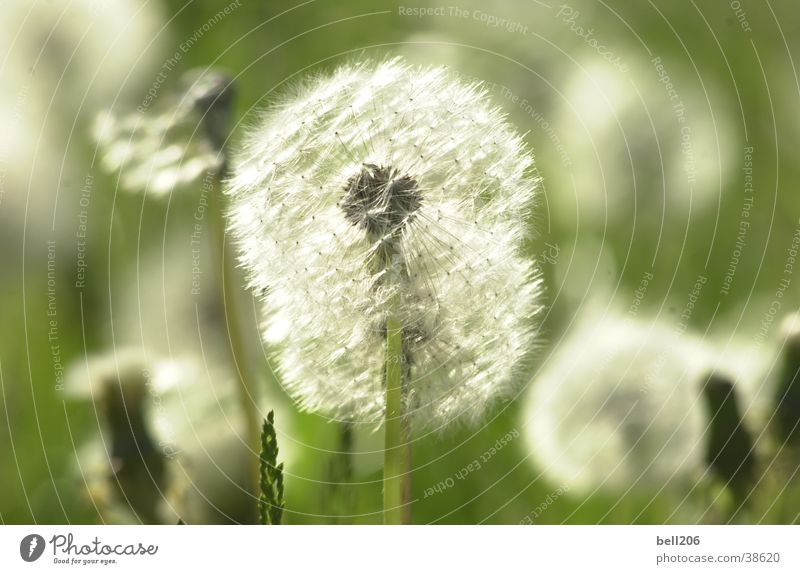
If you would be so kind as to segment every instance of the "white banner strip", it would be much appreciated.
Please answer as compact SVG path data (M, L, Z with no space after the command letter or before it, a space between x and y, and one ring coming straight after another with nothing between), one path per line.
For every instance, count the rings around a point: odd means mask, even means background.
M135 573L150 572L188 574L193 567L199 572L293 572L406 574L434 571L482 574L513 571L536 572L697 572L800 573L800 526L425 526L410 527L304 526L278 527L234 526L6 526L0 528L0 572L82 572Z

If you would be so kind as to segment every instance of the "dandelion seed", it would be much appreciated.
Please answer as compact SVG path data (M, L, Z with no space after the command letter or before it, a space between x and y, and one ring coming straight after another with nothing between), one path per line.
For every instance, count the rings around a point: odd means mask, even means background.
M684 483L703 470L705 417L701 394L712 354L703 344L664 325L607 316L596 322L587 320L558 348L536 380L526 408L529 420L527 436L530 448L537 462L556 483L564 483L577 490L590 491L595 488L622 489L633 487L658 489L671 483Z
M407 408L417 422L442 426L458 418L479 418L491 400L512 392L522 360L533 346L540 285L534 265L520 252L537 183L530 153L499 110L489 104L480 85L459 83L444 68L413 68L397 60L349 65L298 85L290 96L263 116L236 156L234 172L226 190L231 198L230 222L252 290L263 294L263 339L274 349L284 385L304 408L366 423L379 423L384 413L383 373L388 313L393 308L403 332L403 360L407 369Z

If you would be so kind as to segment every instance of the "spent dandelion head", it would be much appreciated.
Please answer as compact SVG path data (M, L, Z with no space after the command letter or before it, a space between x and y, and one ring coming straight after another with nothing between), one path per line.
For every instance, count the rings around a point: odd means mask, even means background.
M775 413L774 428L778 442L795 448L800 442L800 313L796 312L787 315L782 321L779 334L780 350L777 381L773 393L773 401Z
M384 349L390 313L402 328L407 410L416 420L436 427L457 419L479 417L491 400L511 390L521 362L533 345L540 286L534 263L521 252L537 184L532 156L520 137L488 101L480 85L460 82L443 68L415 68L397 60L355 63L297 84L290 94L265 113L234 157L234 172L226 188L231 200L229 219L251 287L263 296L263 340L274 349L284 385L303 407L366 423L379 423L384 413Z
M742 401L733 381L729 377L716 373L711 373L703 385L703 396L708 422L705 432L706 447L705 460L710 470L721 482L727 486L733 498L735 508L731 509L735 514L740 506L747 503L752 489L758 482L758 468L754 438L743 419Z
M157 383L143 356L134 349L121 349L113 353L88 359L70 369L67 380L67 390L72 397L91 397L103 422L93 454L102 452L103 456L98 458L104 468L99 476L91 478L87 486L92 496L110 486L111 495L107 505L120 509L127 506L137 519L149 523L158 521L159 505L167 479L166 458L158 445L158 440L150 423L152 415L151 394Z
M87 493L98 506L106 522L129 523L138 519L175 525L178 516L188 524L203 523L256 522L256 514L252 496L247 489L252 451L244 439L244 420L232 381L218 367L209 372L203 357L191 355L169 358L142 352L139 348L125 347L79 360L69 368L65 388L67 395L77 401L94 401L101 431L88 436L80 448L74 475L87 483ZM289 440L281 443L281 461L291 465L297 451ZM275 407L275 397L265 392L259 399L258 408L265 413ZM283 423L277 429L278 435L291 434L289 423Z

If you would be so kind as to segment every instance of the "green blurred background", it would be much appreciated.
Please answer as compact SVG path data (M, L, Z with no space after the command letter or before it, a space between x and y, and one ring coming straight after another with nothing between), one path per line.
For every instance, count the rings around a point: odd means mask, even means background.
M690 320L691 331L752 342L785 274L787 250L800 224L799 81L794 61L800 58L800 19L794 2L578 1L509 0L490 4L478 2L257 1L7 0L0 3L0 76L2 80L0 154L0 451L0 519L4 523L93 523L110 519L86 496L84 481L104 472L80 463L105 423L92 402L70 391L67 373L86 370L85 358L124 348L140 349L150 360L199 358L200 383L181 389L171 404L183 420L174 438L177 450L203 453L193 464L225 498L227 476L214 461L229 451L223 439L240 431L234 395L236 371L225 363L226 323L213 296L190 298L191 236L200 193L200 180L162 199L119 191L117 177L101 170L90 125L103 109L122 114L140 104L170 56L180 50L181 60L165 74L156 104L164 103L184 72L196 67L219 66L236 77L235 140L286 83L310 70L329 70L350 57L400 55L416 63L444 64L463 75L484 80L491 98L506 110L534 150L544 185L530 255L539 257L547 287L547 310L531 379L573 321L590 307L629 303L645 272L654 274L640 313L674 321L699 275L709 281ZM523 401L499 405L478 429L458 428L414 442L414 523L466 523L543 523L655 523L694 520L695 514L675 513L677 506L703 503L652 491L565 493L532 462L525 443ZM348 435L321 416L297 412L273 375L260 343L252 298L237 291L250 357L259 373L258 406L277 411L278 438L286 463L287 523L380 523L380 434L358 429L351 438L349 460L340 453ZM745 149L752 148L753 201L746 236L729 290L723 291L745 204ZM449 480L507 434L518 434L477 471L430 497L425 491ZM780 315L797 309L800 278L794 277L783 295ZM659 61L683 104L686 122L682 124L657 66ZM797 510L761 519L781 522Z

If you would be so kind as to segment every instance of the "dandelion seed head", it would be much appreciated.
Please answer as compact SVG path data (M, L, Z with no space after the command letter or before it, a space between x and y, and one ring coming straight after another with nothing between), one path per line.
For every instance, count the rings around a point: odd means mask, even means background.
M528 421L527 440L535 461L554 482L567 484L578 491L591 492L595 489L623 490L630 488L658 490L670 484L684 484L697 472L702 472L705 422L701 393L713 354L703 343L662 324L611 316L584 321L551 356L535 381L525 409Z
M540 286L534 263L521 253L537 184L531 153L500 111L489 104L480 85L457 82L445 68L413 68L396 59L379 63L355 63L303 82L262 117L236 155L234 172L226 190L232 201L229 220L251 288L263 295L263 339L276 353L276 361L287 390L304 408L372 424L382 419L385 330L389 302L398 297L408 384L408 408L416 420L434 426L481 416L490 401L513 391L521 363L533 345ZM389 266L378 265L387 244L391 244Z

